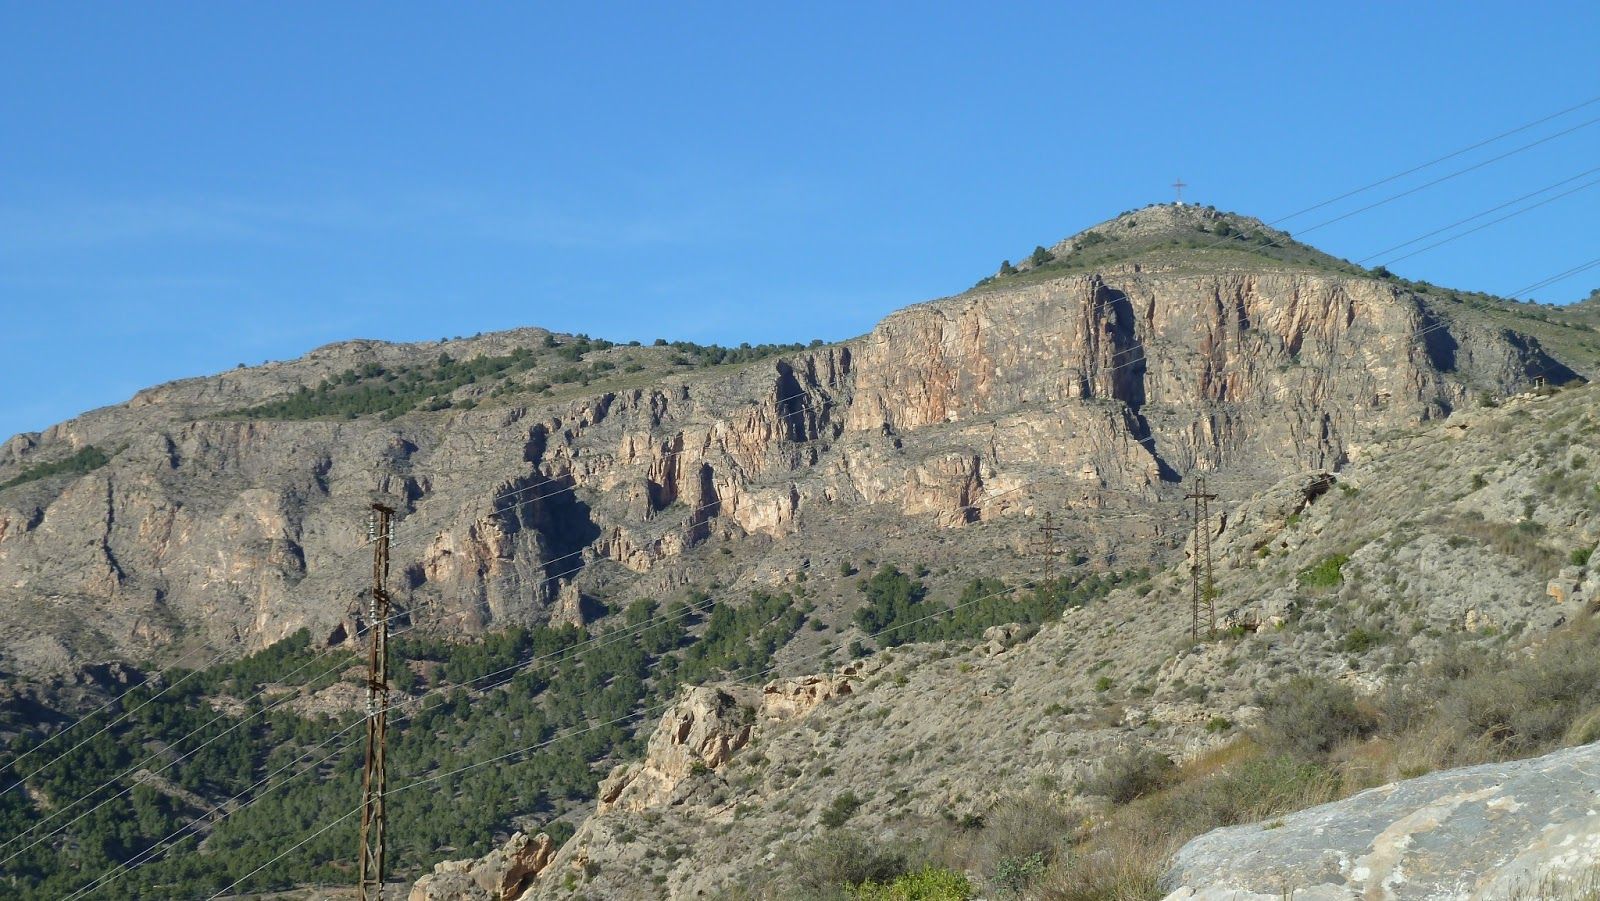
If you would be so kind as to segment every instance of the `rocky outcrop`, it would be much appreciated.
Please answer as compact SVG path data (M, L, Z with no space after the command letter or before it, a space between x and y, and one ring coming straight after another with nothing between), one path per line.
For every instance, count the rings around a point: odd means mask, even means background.
M1563 897L1562 886L1592 885L1600 855L1600 820L1594 815L1593 798L1600 793L1600 745L1587 745L1535 759L1448 771L1372 789L1347 799L1296 813L1267 823L1221 829L1192 840L1177 853L1167 879L1172 889L1166 901L1275 901L1287 896L1308 901L1387 901L1391 899L1502 899Z
M765 720L783 720L807 714L825 702L853 694L857 669L847 666L841 673L813 675L771 681L762 688L759 714Z
M555 850L553 841L543 833L530 837L518 831L510 840L481 859L442 862L413 885L408 896L409 901L512 901L522 896L529 883L548 867Z
M597 813L603 814L612 809L639 810L667 803L681 783L693 776L720 767L739 749L750 741L755 711L741 703L728 691L715 687L695 687L688 690L663 717L649 740L642 761L618 766L599 784Z

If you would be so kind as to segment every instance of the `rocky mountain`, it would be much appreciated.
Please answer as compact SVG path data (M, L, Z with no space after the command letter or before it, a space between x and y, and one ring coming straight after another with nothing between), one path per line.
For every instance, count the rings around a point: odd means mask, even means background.
M1180 841L1439 769L1529 755L1600 737L1600 674L1559 664L1594 633L1600 507L1593 447L1600 340L1587 305L1558 310L1406 281L1333 258L1249 218L1186 205L1130 211L1002 268L968 291L896 311L865 336L836 344L720 348L665 341L633 346L533 329L421 344L349 341L288 361L174 383L5 444L0 459L0 729L32 740L85 706L178 664L201 668L195 682L54 770L12 771L27 793L0 793L0 821L28 833L121 769L140 773L140 790L67 836L31 838L7 883L32 898L80 888L82 873L128 861L166 834L194 843L144 872L146 896L224 889L243 870L265 891L341 879L344 839L330 833L291 866L270 856L349 795L335 758L298 758L359 724L357 669L371 551L365 519L374 501L397 508L391 586L410 658L396 668L395 758L418 787L394 808L413 901L465 898L836 897L900 879L950 880L986 897L1138 898L1257 885L1202 838L1168 871ZM233 725L209 756L177 755L163 724L190 723L197 705ZM1204 535L1215 566L1198 625L1191 607ZM1189 511L1199 475L1215 498L1198 529ZM290 797L255 782L269 771L304 780Z
M1342 467L1389 430L1412 426L1543 381L1561 384L1593 371L1592 340L1559 359L1532 333L1549 325L1508 305L1369 276L1249 219L1195 207L1157 206L1119 216L966 293L904 309L856 341L743 355L686 346L623 347L533 329L414 346L348 341L287 361L159 386L122 403L7 442L0 454L1 668L37 676L108 658L160 663L258 649L304 627L330 643L355 635L367 572L366 508L376 497L397 505L395 596L423 629L478 632L511 624L583 620L621 599L662 594L687 584L776 583L867 554L852 534L942 546L951 565L999 559L1020 568L1033 515L1052 511L1067 530L1064 540L1109 567L1171 560L1185 475L1205 471L1228 496L1296 470Z
M1564 740L1593 741L1600 705L1596 667L1570 668L1594 633L1592 611L1600 594L1600 460L1591 451L1600 429L1596 387L1527 395L1399 431L1340 472L1295 475L1219 512L1207 523L1215 550L1220 640L1191 638L1187 565L1181 562L1143 587L1118 591L1036 630L996 626L981 641L904 645L816 675L697 688L684 694L655 728L643 760L616 767L602 784L599 807L560 849L521 873L511 898L784 897L800 895L818 848L848 831L868 850L911 846L980 874L992 896L1005 896L1008 872L984 867L1051 851L1063 873L1034 872L1027 897L1196 897L1281 897L1459 898L1466 883L1500 887L1479 897L1536 897L1540 878L1570 877L1572 840L1589 842L1581 796L1594 746L1527 765L1496 764L1389 785L1448 759L1497 759L1513 750L1529 716L1563 738L1559 685L1579 685L1584 714ZM1102 842L1120 815L1101 798L1108 760L1148 751L1180 761L1189 779L1210 779L1244 754L1263 719L1263 694L1293 678L1319 678L1379 698L1429 661L1471 647L1524 660L1573 623L1588 624L1581 640L1553 646L1530 705L1511 693L1524 677L1511 667L1485 673L1484 697L1449 697L1494 740L1449 758L1443 726L1377 737L1322 765L1273 774L1294 789L1283 810L1321 796L1315 783L1337 769L1347 789L1386 785L1338 804L1196 839L1140 894L1074 894L1075 866L1101 858L1161 870L1172 845L1132 848ZM1173 824L1134 804L1163 840L1182 839L1206 805L1231 804L1251 820L1277 784L1261 774L1227 785L1227 802L1178 795ZM484 864L448 863L416 884L411 899L482 898L456 876ZM988 839L987 819L998 829L1049 835L1042 845L978 863L969 845Z

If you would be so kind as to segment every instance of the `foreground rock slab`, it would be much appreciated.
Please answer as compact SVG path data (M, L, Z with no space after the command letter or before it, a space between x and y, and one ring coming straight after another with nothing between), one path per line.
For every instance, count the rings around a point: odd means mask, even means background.
M1441 772L1372 789L1347 799L1260 824L1219 829L1192 840L1179 851L1168 875L1169 901L1276 901L1288 896L1300 901L1407 899L1548 899L1568 897L1564 887L1591 882L1600 858L1600 743L1569 749L1539 758Z

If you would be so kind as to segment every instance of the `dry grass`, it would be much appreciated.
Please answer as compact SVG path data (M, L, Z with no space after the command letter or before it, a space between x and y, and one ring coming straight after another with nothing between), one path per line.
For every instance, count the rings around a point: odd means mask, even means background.
M1141 790L1126 803L1097 805L1044 793L1023 794L986 811L981 825L930 824L915 847L877 848L859 838L834 835L804 856L800 891L786 896L825 898L843 882L860 879L865 872L931 865L976 874L984 898L1040 898L1046 901L1154 901L1164 896L1159 884L1173 853L1191 838L1219 827L1266 820L1345 797L1364 789L1438 769L1546 752L1562 745L1600 739L1600 656L1589 652L1600 640L1600 621L1586 615L1535 647L1494 651L1464 647L1452 649L1381 698L1351 698L1340 692L1312 692L1302 683L1283 703L1271 725L1162 772L1158 781L1139 780ZM1579 879L1530 887L1518 899L1552 901L1600 900L1600 870ZM1279 741L1301 725L1328 740Z
M1597 901L1600 897L1600 865L1571 876L1561 877L1546 877L1535 884L1523 887L1506 896L1506 901Z

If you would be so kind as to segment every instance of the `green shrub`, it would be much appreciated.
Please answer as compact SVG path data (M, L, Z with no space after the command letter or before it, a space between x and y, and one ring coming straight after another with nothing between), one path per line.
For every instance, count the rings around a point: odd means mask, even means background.
M1586 566L1589 562L1593 553L1593 548L1579 548L1573 550L1569 556L1569 561L1571 565L1578 566Z
M0 490L57 475L81 475L101 467L109 462L109 457L93 445L88 445L62 460L34 465L25 469L17 476L6 482L0 484Z
M1320 677L1296 676L1272 691L1265 700L1260 732L1264 743L1268 748L1292 754L1304 760L1319 760L1342 741L1363 735L1372 728L1371 719L1358 707L1354 693L1349 686Z
M1374 648L1387 643L1391 640L1391 636L1384 632L1377 630L1370 630L1363 627L1357 627L1346 634L1340 644L1341 650L1347 653L1358 654L1363 654Z
M963 874L949 869L929 866L897 877L888 883L868 881L857 886L852 893L860 901L965 901L973 897L973 887Z
M1106 758L1081 787L1085 794L1103 796L1118 804L1125 804L1159 789L1166 785L1173 775L1175 766L1172 760L1163 754L1147 748L1118 753Z
M1297 574L1300 586L1311 588L1329 588L1337 586L1343 582L1342 568L1350 561L1348 555L1336 554L1327 557Z
M850 819L865 802L851 791L847 791L836 796L820 817L820 822L825 826L831 828L838 828Z
M1076 829L1078 822L1047 795L1029 792L999 801L980 818L977 829L968 831L967 844L978 869L989 874L991 881L1006 860L1016 861L1037 858L1046 863L1055 857L1065 838Z
M889 883L907 871L906 856L894 849L887 849L868 842L862 836L847 830L834 830L825 834L797 855L793 876L798 885L814 894L837 893L840 889L872 883Z
M994 888L1007 895L1021 895L1044 870L1046 866L1046 860L1043 854L1036 853L1023 857L1013 856L1002 858L996 865L988 881Z

